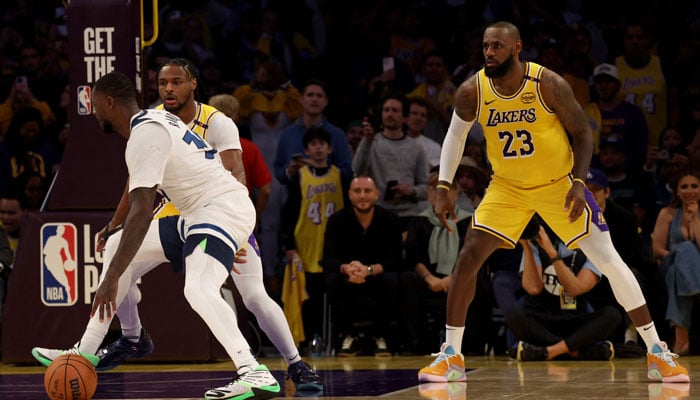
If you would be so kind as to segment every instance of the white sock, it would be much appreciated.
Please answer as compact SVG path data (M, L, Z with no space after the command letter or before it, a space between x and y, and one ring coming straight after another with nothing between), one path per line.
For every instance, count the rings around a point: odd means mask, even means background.
M464 326L460 327L456 327L448 325L446 325L446 343L453 348L456 354L461 354L461 350L463 335L465 328Z
M649 353L651 353L652 348L655 344L661 342L657 332L655 328L654 322L653 321L648 324L641 326L636 327L637 332L638 332L645 344Z

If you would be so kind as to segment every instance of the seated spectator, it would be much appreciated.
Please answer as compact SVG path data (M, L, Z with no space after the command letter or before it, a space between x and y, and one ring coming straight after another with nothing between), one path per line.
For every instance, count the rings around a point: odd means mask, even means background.
M303 137L305 152L309 157L305 166L297 170L295 174L289 177L287 201L282 212L282 242L286 251L287 268L301 262L305 278L305 289L308 297L301 307L301 313L306 339L322 334L323 297L325 290L324 270L320 264L323 248L323 237L329 216L342 209L347 202L345 198L349 184L349 179L344 178L339 168L329 164L329 156L332 151L332 143L331 134L322 127L315 127L307 130Z
M687 169L672 180L673 200L659 212L653 234L653 254L662 261L661 271L664 275L668 296L666 317L675 328L675 341L673 347L673 352L680 355L689 355L689 333L692 323L691 318L694 296L700 293L700 213L699 209L700 195L700 173Z
M398 290L398 273L401 257L401 234L398 216L376 204L379 197L379 191L373 179L366 176L359 176L350 181L349 198L352 207L346 207L330 216L327 223L324 239L322 266L327 277L326 287L333 310L332 315L333 328L341 342L337 350L337 356L351 356L361 354L362 347L359 339L361 333L373 339L373 348L375 356L391 356L388 340L391 336L391 328L397 318ZM362 330L358 322L371 320L371 330Z
M449 221L458 234L452 234L443 226L434 210L438 180L438 173L432 172L428 182L428 200L431 206L413 219L409 226L405 243L406 264L409 270L401 274L401 298L404 326L402 339L404 347L425 355L424 350L429 349L441 340L438 336L428 337L429 328L422 317L427 314L427 308L445 310L446 295L450 286L452 272L469 224L472 213L462 209L458 204L456 208L457 222ZM454 181L448 194L455 200L459 193L457 185ZM441 328L445 323L444 313L434 323Z
M7 234L11 249L16 252L20 236L20 231L24 208L19 196L12 191L8 191L0 195L0 222Z
M601 273L586 257L581 250L570 250L540 221L538 216L534 216L520 242L523 247L521 270L523 287L527 293L519 304L514 307L506 317L507 324L519 342L516 357L520 361L544 361L567 355L574 359L597 360L611 360L614 356L614 348L607 338L621 322L620 312L614 306L606 306L598 310L592 310L582 296L599 282Z
M13 117L11 125L5 140L0 143L0 157L4 174L2 184L6 189L13 185L20 174L26 171L34 171L40 174L45 180L50 180L58 166L59 161L57 151L48 137L40 113L37 109L29 107L20 110Z
M481 201L484 195L490 179L486 171L479 167L474 159L468 156L463 156L456 172L455 177L459 190L459 195L457 202L465 211L473 212Z
M37 172L32 170L28 170L21 173L16 179L16 185L27 211L41 211L41 208L48 189L44 178Z
M650 176L639 171L632 172L625 170L626 153L624 144L618 139L614 137L610 137L601 142L599 156L600 168L606 175L611 192L609 197L618 204L634 214L638 226L645 230L648 215L654 215L655 208L654 204L652 183Z

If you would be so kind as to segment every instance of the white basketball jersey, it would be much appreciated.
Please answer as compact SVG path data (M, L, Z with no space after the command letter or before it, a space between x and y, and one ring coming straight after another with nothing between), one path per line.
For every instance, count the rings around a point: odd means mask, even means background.
M131 134L126 146L125 157L129 173L129 191L142 187L155 187L178 208L183 216L187 216L195 210L208 204L223 194L239 191L245 193L247 199L247 188L235 179L230 172L225 169L210 144L189 129L177 116L165 111L149 109L143 110L131 118Z

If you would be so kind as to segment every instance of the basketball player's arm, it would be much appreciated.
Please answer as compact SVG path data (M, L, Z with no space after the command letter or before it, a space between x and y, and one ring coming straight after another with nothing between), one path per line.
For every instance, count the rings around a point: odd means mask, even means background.
M246 185L246 180L245 171L243 166L242 155L242 150L238 149L230 149L219 153L222 163L225 168L232 173L232 174L238 181L244 185Z
M435 211L442 223L450 233L454 231L447 221L448 217L456 222L457 218L454 209L454 200L447 195L462 157L468 133L475 120L478 99L475 76L473 76L461 84L456 93L454 111L441 150L439 174L439 182L435 206Z
M565 210L569 210L569 220L574 221L582 214L585 208L585 181L593 151L593 136L590 126L580 105L576 100L570 85L559 75L545 68L543 72L541 86L543 99L547 105L553 109L565 129L573 138L572 148L574 155L573 176L576 180L566 196L565 205Z
M99 320L103 321L106 314L107 319L111 319L117 307L116 300L119 279L133 259L141 245L148 230L152 219L152 211L156 193L156 186L149 188L136 188L129 193L129 211L124 223L122 237L105 276L96 293L91 312L91 318L97 311L99 315Z

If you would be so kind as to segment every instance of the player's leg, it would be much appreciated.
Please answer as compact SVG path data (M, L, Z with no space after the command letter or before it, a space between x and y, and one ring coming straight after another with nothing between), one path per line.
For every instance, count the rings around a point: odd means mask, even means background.
M643 294L637 280L632 272L613 247L609 232L605 231L594 225L589 236L579 241L578 245L588 258L608 279L616 299L624 308L633 322L639 334L647 346L648 378L665 382L689 382L689 376L687 370L675 361L676 355L670 352L666 343L660 340L649 311Z
M129 267L133 272L132 279L124 297L118 304L117 314L121 325L122 336L108 345L99 349L96 354L101 358L96 369L102 371L112 369L120 365L128 358L138 358L145 357L152 353L154 346L150 337L143 328L140 319L138 308L138 304L141 298L141 293L136 282L144 275L160 264L169 262L164 252L164 237L172 237L181 245L181 241L176 229L177 216L152 221L147 234L137 254ZM118 232L107 241L103 255L103 264L108 266L119 243L122 232ZM85 345L86 351L92 350L95 340L83 345L83 341L88 339L81 340L81 351ZM107 271L105 267L102 276Z
M295 382L297 390L323 390L320 378L302 359L296 346L282 309L266 292L263 281L263 269L259 250L255 238L252 234L247 245L246 263L236 265L241 274L231 272L234 283L240 292L245 307L253 313L259 325L281 354L288 366L288 376Z
M676 356L668 351L667 345L660 340L647 306L643 293L633 272L624 262L613 246L608 227L602 217L602 213L590 192L586 189L586 208L580 218L573 222L568 221L568 211L563 209L561 200L571 187L572 183L570 179L564 179L538 192L533 199L538 205L537 209L542 218L562 240L568 246L578 245L588 258L608 279L616 299L627 312L648 348L648 378L668 382L689 382L687 370L673 360Z
M463 356L461 354L461 349L467 311L474 297L476 291L477 273L490 254L503 244L514 246L532 214L520 193L493 179L490 187L475 213L472 220L472 224L467 232L463 246L458 256L447 298L446 333L446 343L442 346L437 358L428 366L419 371L419 380L434 382L465 381Z
M186 233L183 249L185 268L185 284L184 293L187 300L204 321L231 358L237 369L237 376L227 385L209 390L205 394L205 398L212 399L246 398L261 394L265 396L276 395L280 390L280 385L265 365L259 364L252 353L250 347L237 324L235 312L223 298L220 293L221 287L229 275L233 266L235 253L248 239L252 233L255 223L255 210L245 191L241 191L228 196L222 196L188 215L181 230Z
M280 385L269 372L266 366L259 364L251 352L250 347L238 326L235 313L220 294L220 289L230 272L228 267L233 265L233 250L216 237L199 234L188 236L185 242L185 284L184 293L187 300L193 309L205 322L213 334L225 349L237 368L238 378L228 385L207 391L205 398L230 398L259 390L271 393L279 393Z

